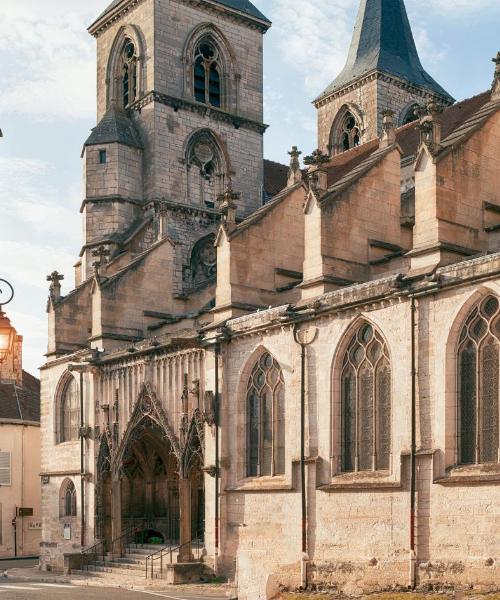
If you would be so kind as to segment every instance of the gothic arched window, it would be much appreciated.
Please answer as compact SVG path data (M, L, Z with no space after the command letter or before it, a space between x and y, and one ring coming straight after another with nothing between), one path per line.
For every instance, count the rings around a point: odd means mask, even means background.
M461 332L458 353L458 459L460 464L474 464L499 462L499 407L499 374L500 304L496 297L488 296L472 310Z
M419 118L418 117L416 111L417 110L419 105L416 103L407 108L403 113L401 120L401 125L405 125L415 121Z
M208 130L203 130L195 134L190 140L187 147L186 162L188 177L188 195L193 203L204 205L214 209L215 201L224 190L225 180L224 182L225 171L222 153L214 135Z
M77 502L76 489L74 484L72 480L66 479L61 486L60 499L60 517L73 517L77 515Z
M220 65L219 54L215 45L205 38L197 44L194 57L194 94L196 101L216 107L220 108L222 104L221 81L221 69Z
M282 372L278 362L267 352L260 357L253 369L248 382L247 391L247 476L272 476L285 474L285 425L284 384Z
M79 397L77 381L74 377L71 377L66 384L63 391L60 403L60 423L59 442L65 442L78 440L79 436Z
M361 141L361 135L359 126L353 114L349 111L347 111L343 118L341 126L341 139L342 149L346 151L352 148L359 146Z
M341 377L341 453L342 457L341 468L342 472L385 470L390 468L391 440L391 370L387 346L379 333L369 323L363 323L352 338L343 357Z
M131 40L126 38L122 52L122 70L121 74L122 88L122 103L124 108L132 104L137 98L137 57L135 43Z

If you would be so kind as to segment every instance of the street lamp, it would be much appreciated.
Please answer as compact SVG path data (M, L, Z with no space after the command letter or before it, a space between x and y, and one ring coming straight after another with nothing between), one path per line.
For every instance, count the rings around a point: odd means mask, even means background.
M0 278L0 365L4 362L12 350L17 332L11 324L9 319L2 310L2 307L10 302L14 296L14 291L10 283Z

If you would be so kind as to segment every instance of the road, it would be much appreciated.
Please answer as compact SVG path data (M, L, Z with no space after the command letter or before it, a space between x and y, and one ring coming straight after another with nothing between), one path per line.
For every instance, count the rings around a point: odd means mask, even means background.
M25 582L20 582L13 579L0 578L0 600L148 600L152 600L156 597L172 600L216 600L212 597L184 593L179 590L179 594L174 596L171 592L149 591L130 591L122 589L99 587L75 586L68 584Z

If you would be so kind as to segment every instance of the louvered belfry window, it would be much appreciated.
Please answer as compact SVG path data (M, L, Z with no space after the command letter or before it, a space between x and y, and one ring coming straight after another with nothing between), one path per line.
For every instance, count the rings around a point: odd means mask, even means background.
M221 70L219 56L217 49L209 40L205 39L197 45L195 52L194 63L194 94L196 101L216 107L220 108L222 104L221 83Z
M369 324L363 323L351 340L344 356L341 379L341 468L343 472L386 470L390 468L391 440L391 370L387 347L381 335Z
M273 476L285 473L285 428L284 385L282 371L276 360L268 353L264 353L254 367L248 382L247 395L247 476Z
M499 462L499 371L500 307L498 299L493 296L488 296L472 310L461 332L458 353L458 463L463 464L474 464Z

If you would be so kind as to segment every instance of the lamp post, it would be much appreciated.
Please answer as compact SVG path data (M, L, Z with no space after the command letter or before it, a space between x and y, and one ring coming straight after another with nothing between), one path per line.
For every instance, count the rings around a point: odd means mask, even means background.
M14 298L14 290L10 283L3 279L0 279L0 365L4 363L8 356L11 352L15 341L16 332L9 319L2 310L2 307L9 303Z

